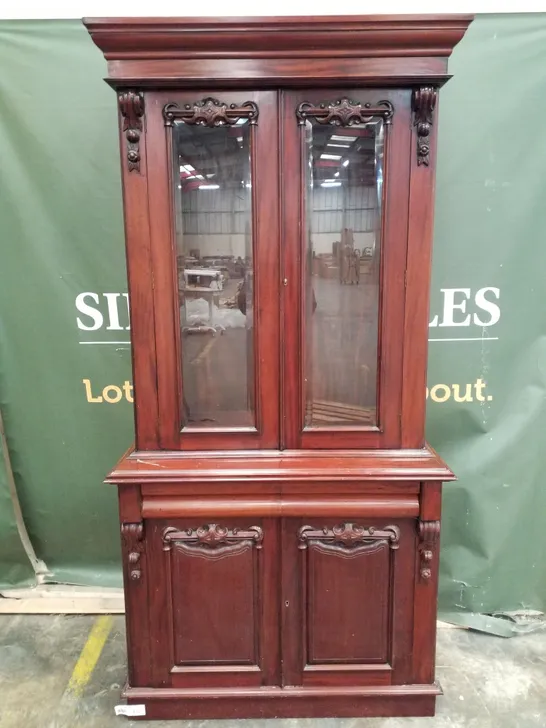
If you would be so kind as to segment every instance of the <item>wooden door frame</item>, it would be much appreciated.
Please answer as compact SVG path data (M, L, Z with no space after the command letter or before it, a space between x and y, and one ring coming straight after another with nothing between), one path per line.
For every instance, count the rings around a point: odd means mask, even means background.
M279 524L276 519L247 516L221 517L209 515L201 517L155 519L146 521L146 554L149 573L147 581L147 599L150 631L154 638L150 640L150 680L153 687L199 687L260 686L279 684L281 663L279 655L279 569L280 563ZM193 534L199 534L199 529L205 530L210 523L228 529L235 539L239 538L238 529L246 539L245 528L257 528L261 538L251 547L255 557L255 592L248 595L257 610L256 639L256 664L240 664L229 662L212 662L189 666L177 666L175 656L174 603L171 591L171 550L177 548L176 542L169 543L169 531L175 531L186 537L189 528ZM214 593L196 594L185 600L186 605L198 613L204 600L222 600L223 589L229 591L229 584L220 583ZM213 540L203 548L212 554L216 548L226 551L232 549L228 543ZM230 630L233 625L223 624L220 630Z
M145 94L147 148L153 151L146 160L147 175L152 295L155 324L155 362L157 408L159 414L158 431L159 449L174 450L271 449L279 446L279 328L278 301L280 296L279 265L278 155L276 149L278 132L277 95L276 91L226 90L207 87L193 90L152 91ZM254 391L256 428L193 428L189 431L182 427L181 403L183 390L178 292L176 277L176 237L173 209L171 128L166 124L164 110L167 103L194 104L210 96L228 104L252 101L258 105L257 125L251 127L252 220L255 280L254 325Z
M314 517L286 517L282 519L281 533L282 563L282 613L281 618L283 686L321 686L341 684L378 685L404 684L411 680L413 664L412 648L414 623L413 606L415 596L417 540L416 520L388 515L381 518L376 515L372 517L351 516L349 511L345 517L318 518ZM389 581L388 586L389 596L387 621L388 661L379 663L343 663L335 664L323 663L312 665L307 663L307 647L305 563L306 552L302 547L299 534L304 524L312 523L324 528L327 521L329 527L346 522L354 522L365 527L372 525L378 530L392 523L399 531L399 540L389 554ZM369 598L368 608L373 608L373 599Z
M281 428L282 447L292 449L302 448L315 449L400 447L401 441L402 372L404 337L405 275L407 257L411 140L411 91L407 89L382 89L368 86L357 88L313 88L283 92L282 149L283 200L282 204L283 244L283 328L283 413ZM385 174L383 194L384 214L382 219L378 348L378 427L303 428L304 373L303 369L305 334L303 263L305 210L303 188L302 127L297 125L296 108L303 101L319 102L338 99L343 96L357 100L363 104L386 100L394 104L393 122L389 124L384 166Z

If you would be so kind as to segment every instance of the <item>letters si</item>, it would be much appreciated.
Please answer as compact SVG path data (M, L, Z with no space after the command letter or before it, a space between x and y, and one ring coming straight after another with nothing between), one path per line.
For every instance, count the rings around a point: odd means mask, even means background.
M106 330L129 330L129 302L127 293L106 293L82 292L76 298L75 303L77 311L85 318L77 317L77 325L80 330L89 331L96 331L104 327L106 322Z

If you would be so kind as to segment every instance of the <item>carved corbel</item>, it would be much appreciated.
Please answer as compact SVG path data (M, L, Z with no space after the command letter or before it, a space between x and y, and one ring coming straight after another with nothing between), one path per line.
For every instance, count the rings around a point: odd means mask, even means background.
M437 554L440 532L440 521L419 521L418 526L419 532L420 578L425 581L429 581L432 576L432 562Z
M142 575L141 566L141 558L144 548L144 533L143 522L137 523L123 523L121 526L121 533L124 546L124 555L127 555L128 572L129 578L133 581L139 581Z
M140 171L140 140L143 129L144 101L143 95L139 92L125 91L118 95L118 101L119 107L123 120L123 130L127 145L127 151L126 155L129 171Z
M414 124L417 134L417 162L418 166L428 166L430 161L430 138L437 95L436 89L432 87L422 87L415 90L413 94L413 100Z

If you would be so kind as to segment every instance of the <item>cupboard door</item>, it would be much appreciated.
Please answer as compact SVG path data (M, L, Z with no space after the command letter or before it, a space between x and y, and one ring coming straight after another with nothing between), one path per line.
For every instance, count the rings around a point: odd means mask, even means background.
M416 539L414 522L409 520L347 518L326 521L322 518L286 519L283 525L283 680L285 685L330 685L334 684L375 685L403 684L410 676L413 588Z
M278 143L278 96L276 92L195 90L154 92L148 96L146 134L154 154L147 159L154 294L160 445L162 449L250 449L279 447L279 334Z
M196 686L271 685L278 681L278 562L277 525L270 519L212 519L208 520L180 519L151 522L147 542L151 587L152 672L155 686L189 687Z
M285 93L283 104L283 232L284 250L283 271L285 304L284 417L283 444L288 448L370 448L399 446L405 287L411 136L410 91L354 88L338 90L314 89Z

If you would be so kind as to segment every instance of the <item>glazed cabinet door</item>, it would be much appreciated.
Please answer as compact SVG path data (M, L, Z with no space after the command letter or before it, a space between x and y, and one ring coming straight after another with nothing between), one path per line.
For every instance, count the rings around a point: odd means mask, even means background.
M377 685L404 684L411 675L412 610L416 544L415 521L386 518L380 519L314 517L286 519L283 526L283 684L288 685Z
M189 687L255 686L277 684L279 677L278 641L278 563L279 557L276 522L267 518L179 519L148 521L146 532L150 615L152 681L154 686Z
M285 303L283 444L289 448L359 448L400 447L401 438L401 412L406 267L411 144L411 91L375 88L315 89L286 92L283 96L283 274Z
M146 95L146 142L152 153L145 158L148 188L158 407L157 434L160 449L240 449L279 448L279 296L278 93L271 91L205 89L160 91ZM143 305L139 299L136 304L139 312Z

